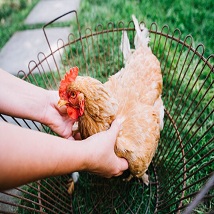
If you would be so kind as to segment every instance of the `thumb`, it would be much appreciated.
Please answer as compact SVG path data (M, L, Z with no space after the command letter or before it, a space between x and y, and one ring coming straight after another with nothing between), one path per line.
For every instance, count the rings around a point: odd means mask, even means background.
M117 119L113 121L109 130L106 131L109 132L110 132L113 139L111 139L115 142L120 130L121 130L122 126L122 120L118 119Z
M118 159L119 163L119 164L121 172L121 173L117 175L119 175L123 173L123 171L127 170L129 168L128 161L124 158L119 158L118 156L119 161Z
M67 114L67 107L65 105L60 107L57 105L56 106L56 107L60 113L65 114Z
M112 135L111 136L115 138L113 139L112 139L114 143L115 143L115 142L120 130L122 129L122 124L124 120L121 118L117 118L119 119L114 120L109 130L107 131L111 132ZM129 166L128 167L128 163L126 159L125 158L117 157L118 165L120 169L120 172L116 175L114 176L118 176L122 174L123 172L123 171L127 170Z

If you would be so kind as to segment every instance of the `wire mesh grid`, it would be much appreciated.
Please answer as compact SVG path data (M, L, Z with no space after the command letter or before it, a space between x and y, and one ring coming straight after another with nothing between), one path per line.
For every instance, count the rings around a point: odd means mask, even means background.
M201 44L194 48L193 38L189 35L184 38L178 28L171 33L167 25L158 30L157 24L153 23L149 27L151 40L150 47L161 63L164 84L162 97L165 105L165 122L158 148L148 171L150 178L150 183L148 187L137 179L123 183L122 178L127 176L126 172L120 177L109 179L102 178L88 173L81 173L73 195L69 196L66 189L66 185L69 175L45 179L8 191L0 193L0 211L7 213L135 213L212 213L214 205L213 176L214 161L213 142L213 103L214 55L204 58L205 47ZM75 13L78 27L77 34L68 34L68 41L58 40L58 46L57 50L52 50L46 33L45 28L55 22L58 18L44 26L44 33L50 48L50 54L38 53L38 60L29 62L29 72L19 71L18 76L29 82L44 88L57 90L60 81L66 71L73 66L79 66L80 75L89 75L105 82L109 76L120 70L123 66L123 59L122 54L119 50L122 30L127 30L132 47L135 30L132 20L126 24L122 22L96 26L93 31L90 27L81 32L76 11L70 11ZM33 121L1 115L1 119L8 122L15 123L20 126L48 133L54 134L48 127ZM205 187L206 182L210 184Z

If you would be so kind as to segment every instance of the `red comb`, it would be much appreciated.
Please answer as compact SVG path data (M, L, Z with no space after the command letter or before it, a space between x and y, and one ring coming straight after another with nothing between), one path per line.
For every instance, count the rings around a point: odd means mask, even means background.
M78 67L72 67L74 68L70 68L70 71L66 73L64 79L61 80L59 89L59 93L60 99L62 99L66 100L67 98L66 91L67 85L74 81L75 81L75 80L78 75L78 69L79 71Z

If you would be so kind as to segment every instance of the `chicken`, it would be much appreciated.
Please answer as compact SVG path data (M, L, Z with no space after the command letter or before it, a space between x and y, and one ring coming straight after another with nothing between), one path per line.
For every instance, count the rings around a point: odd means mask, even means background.
M153 55L151 50L148 46L149 38L147 29L142 25L139 26L137 19L132 15L136 31L136 34L134 42L135 46L135 50L131 50L128 38L126 32L123 32L121 47L124 56L125 66L115 75L111 77L107 83L105 83L106 88L110 89L112 96L117 99L119 108L117 114L117 118L123 118L123 128L117 139L115 150L116 154L120 157L124 157L128 160L131 173L131 175L128 180L134 176L135 177L142 178L143 182L148 185L149 182L148 177L145 173L149 166L157 148L160 136L160 132L163 128L164 106L161 98L162 88L162 77L160 64L157 58Z
M148 31L143 25L139 25L137 20L133 15L134 26L135 24L136 34L134 42L135 46L135 50L131 50L127 34L124 30L122 37L121 47L124 57L125 66L117 73L109 78L108 82L103 84L99 81L90 77L78 76L78 67L70 68L70 72L65 75L65 79L61 81L59 92L60 99L59 106L63 105L67 105L67 111L71 118L75 119L78 123L79 130L82 138L85 138L98 132L108 129L114 119L119 118L122 122L122 128L117 138L115 146L115 153L120 157L127 159L131 175L127 180L136 177L142 179L144 183L148 185L149 181L146 172L149 166L157 148L160 135L160 131L163 127L164 107L161 97L162 89L162 78L160 64L158 60L153 54L148 45L149 40Z
M109 129L112 122L115 118L118 108L117 102L111 95L105 87L101 82L93 78L89 77L78 76L78 67L70 68L70 72L66 74L64 79L60 82L59 93L60 99L58 103L58 106L66 105L68 114L73 120L78 121L78 126L81 136L83 139L101 131Z

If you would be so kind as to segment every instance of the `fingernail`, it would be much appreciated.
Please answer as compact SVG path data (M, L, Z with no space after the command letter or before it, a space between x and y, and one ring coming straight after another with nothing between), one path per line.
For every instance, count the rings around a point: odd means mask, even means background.
M123 117L119 117L121 118L117 118L116 120L119 126L119 130L122 130L122 124L125 120L125 118Z

